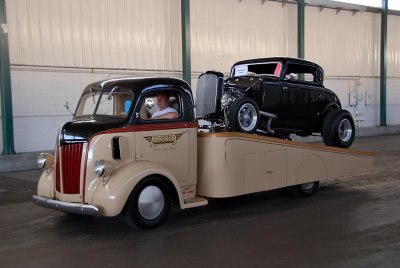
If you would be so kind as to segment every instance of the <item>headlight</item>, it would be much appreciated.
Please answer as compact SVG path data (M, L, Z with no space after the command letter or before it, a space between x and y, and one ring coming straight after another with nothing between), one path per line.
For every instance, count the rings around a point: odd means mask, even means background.
M52 167L54 163L54 156L47 153L40 153L37 159L37 164L40 169L47 169Z
M46 160L46 159L43 154L39 154L37 161L37 166L41 169L43 169L45 166L47 161Z
M94 173L99 177L103 178L103 182L105 178L109 177L112 171L112 165L108 162L104 160L100 159L101 160L96 160L94 164Z
M103 176L105 174L106 168L105 161L103 160L97 160L96 162L95 160L94 167L94 173L99 177Z

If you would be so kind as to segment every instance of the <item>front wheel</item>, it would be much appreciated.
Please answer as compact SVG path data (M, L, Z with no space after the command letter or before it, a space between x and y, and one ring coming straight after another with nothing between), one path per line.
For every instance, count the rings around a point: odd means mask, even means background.
M232 131L237 131L247 133L253 133L257 130L260 119L259 110L257 105L252 99L248 98L239 98L234 101L229 108L229 112L228 116L229 126Z
M355 127L353 119L349 111L343 110L330 110L326 116L323 122L322 129L322 135L325 145L338 147L347 148L351 146L354 140L355 131Z
M122 213L122 215L126 223L131 227L136 226L146 229L154 228L162 224L168 214L172 203L170 195L168 191L168 187L164 181L157 177L149 177L138 183L138 184L134 189L131 194Z

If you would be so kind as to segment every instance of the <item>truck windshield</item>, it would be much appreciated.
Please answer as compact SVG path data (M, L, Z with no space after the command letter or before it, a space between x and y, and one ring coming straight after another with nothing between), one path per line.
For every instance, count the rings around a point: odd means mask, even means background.
M102 90L91 88L82 95L75 113L74 117L97 116L109 116L122 118L126 118L130 110L133 99L133 94L132 90L116 86L110 89Z

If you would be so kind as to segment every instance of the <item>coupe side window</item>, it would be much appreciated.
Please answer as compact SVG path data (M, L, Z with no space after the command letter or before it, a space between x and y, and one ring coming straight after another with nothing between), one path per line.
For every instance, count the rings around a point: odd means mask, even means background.
M316 68L315 68L311 66L298 64L290 64L289 62L285 75L285 80L295 81L316 82L316 78L317 72Z

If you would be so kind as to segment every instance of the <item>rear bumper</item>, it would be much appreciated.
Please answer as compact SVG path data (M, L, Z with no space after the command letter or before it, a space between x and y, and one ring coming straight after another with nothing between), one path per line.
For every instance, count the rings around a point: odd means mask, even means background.
M98 215L100 210L96 207L92 205L81 204L75 203L66 202L50 199L34 195L32 197L32 201L36 204L40 206L69 213L87 215Z

